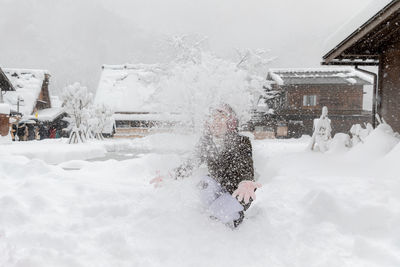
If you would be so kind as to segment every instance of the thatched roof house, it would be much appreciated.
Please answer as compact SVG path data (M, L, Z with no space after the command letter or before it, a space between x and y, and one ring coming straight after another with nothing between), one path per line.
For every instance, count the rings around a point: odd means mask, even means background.
M14 89L5 93L3 97L6 103L10 104L12 112L18 112L25 116L33 114L39 110L52 107L49 95L49 91L48 87L50 74L44 70L18 69L2 68L3 72L11 83Z
M161 75L166 73L161 65L145 64L127 65L104 65L102 68L101 78L95 95L94 104L97 105L105 104L113 110L117 129L117 134L123 132L136 132L140 135L145 134L147 130L155 126L159 128L167 128L170 126L178 124L184 120L184 117L180 114L173 110L167 109L158 102L153 96L160 90L159 85Z

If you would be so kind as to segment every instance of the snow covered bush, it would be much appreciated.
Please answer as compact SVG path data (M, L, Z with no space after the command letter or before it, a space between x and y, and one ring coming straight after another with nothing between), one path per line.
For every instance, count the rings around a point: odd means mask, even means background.
M87 87L81 86L81 83L75 83L64 88L61 98L62 98L64 110L68 113L71 118L71 124L72 130L70 136L69 143L81 143L86 141L87 137L88 122L90 117L89 111L93 96L88 90Z
M347 152L351 147L351 139L349 135L344 133L337 133L335 135L330 143L329 148L329 152L334 153L343 152Z

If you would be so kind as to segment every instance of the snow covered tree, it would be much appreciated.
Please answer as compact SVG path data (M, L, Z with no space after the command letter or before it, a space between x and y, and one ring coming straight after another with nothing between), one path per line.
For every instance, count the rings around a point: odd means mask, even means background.
M62 98L64 110L68 113L71 118L71 129L72 129L69 140L69 143L80 143L85 142L87 138L86 131L88 127L89 111L90 106L92 102L92 94L88 91L87 87L81 86L81 83L75 83L64 88L61 98Z
M236 49L236 51L238 56L238 60L237 67L246 70L249 74L258 77L264 77L268 70L268 67L271 62L277 58L269 56L270 51L261 49L246 49L242 50Z
M253 105L256 109L259 104L267 107L267 113L274 107L271 104L271 100L280 98L280 92L274 90L266 83L265 79L265 75L268 71L268 68L271 62L277 58L272 57L269 55L270 51L261 49L244 49L242 50L236 49L238 60L237 67L247 73L247 79L250 85L248 89L252 94L254 96Z
M264 92L263 87L265 73L260 68L266 68L265 64L270 61L265 59L266 52L248 50L237 62L218 57L205 48L206 44L205 39L189 36L175 37L169 44L173 46L176 57L165 66L166 74L161 76L156 91L153 96L153 100L162 103L166 110L171 110L175 112L187 115L195 128L201 127L204 119L208 114L210 107L215 106L221 103L226 103L233 107L242 122L248 121L252 115L252 111L258 102L260 95Z
M318 146L319 151L324 152L326 152L329 148L329 143L332 138L331 135L332 128L331 127L331 121L328 117L328 108L324 106L322 110L322 113L320 118L314 120L314 130L310 144L310 149L315 151Z
M107 105L103 104L102 105L96 106L93 111L93 115L94 115L92 120L93 122L93 126L92 128L94 133L94 137L97 139L102 140L104 139L102 133L103 133L105 128L111 124L113 124L112 118L113 116L113 111Z
M173 57L172 56L172 61L182 63L188 63L188 62L196 64L201 63L202 59L202 54L205 49L207 38L202 38L198 36L192 35L183 35L181 36L175 36L171 38L168 42L168 44L171 48Z

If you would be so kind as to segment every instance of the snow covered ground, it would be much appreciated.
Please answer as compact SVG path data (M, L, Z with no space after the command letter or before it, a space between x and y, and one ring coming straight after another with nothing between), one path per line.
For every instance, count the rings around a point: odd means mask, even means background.
M366 141L349 151L344 147L336 146L334 150L324 154L306 151L309 139L253 141L255 167L263 187L257 191L257 199L249 210L245 222L234 231L209 218L200 204L196 188L197 178L203 170L199 170L191 179L166 182L163 187L155 189L147 183L159 169L164 172L178 165L193 145L196 139L191 136L161 134L133 140L112 140L67 146L63 140L18 143L0 146L0 266L52 266L271 266L400 266L400 183L398 159L400 155L399 139L379 128L371 134Z

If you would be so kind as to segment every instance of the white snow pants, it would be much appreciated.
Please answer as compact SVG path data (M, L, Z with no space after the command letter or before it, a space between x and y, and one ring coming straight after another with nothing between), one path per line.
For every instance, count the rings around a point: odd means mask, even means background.
M208 209L212 216L213 216L219 220L223 223L227 223L231 222L240 218L239 212L244 210L243 206L239 203L237 199L235 198L228 192L223 188L212 178L208 176L204 176L201 180L199 184L200 192L200 198L203 203Z

